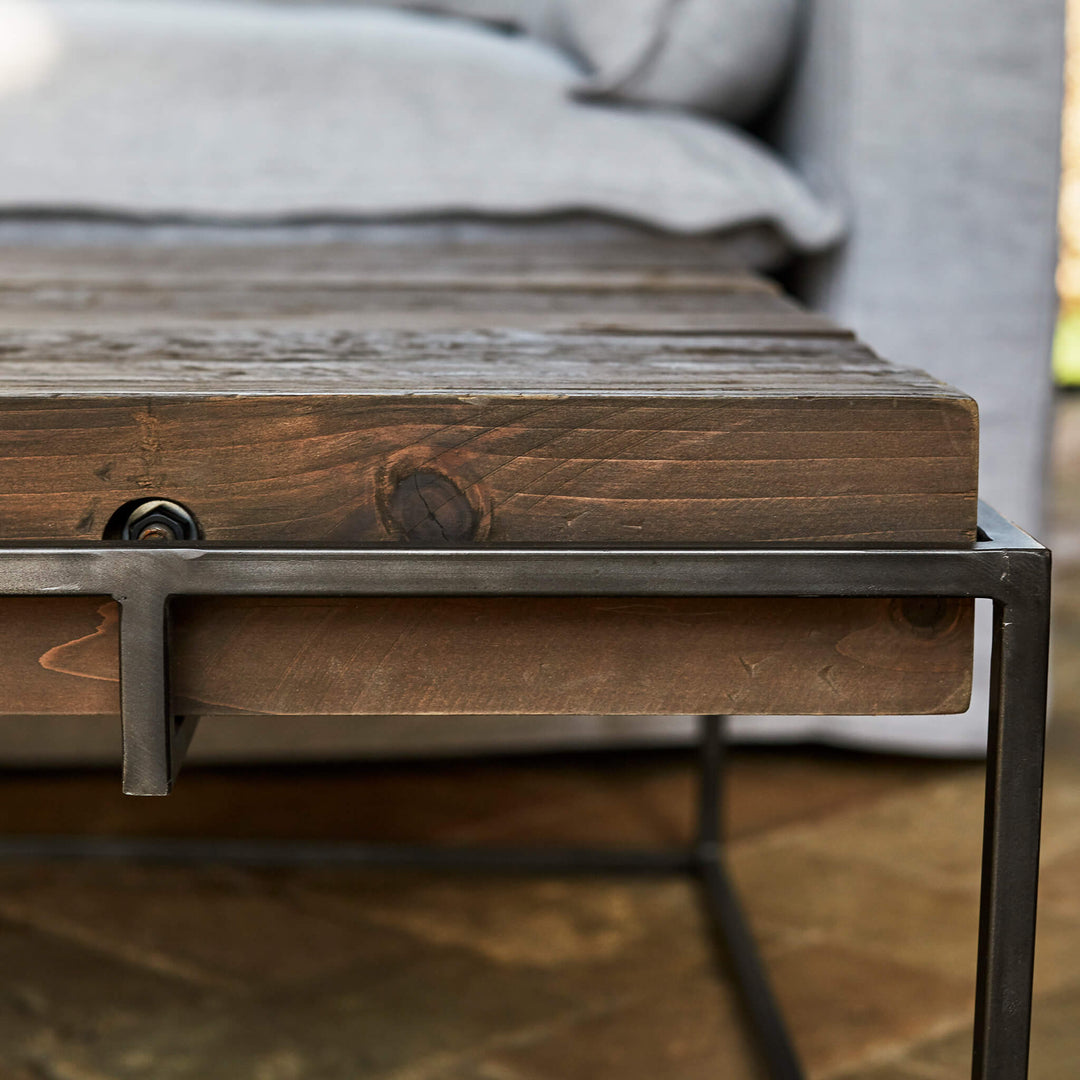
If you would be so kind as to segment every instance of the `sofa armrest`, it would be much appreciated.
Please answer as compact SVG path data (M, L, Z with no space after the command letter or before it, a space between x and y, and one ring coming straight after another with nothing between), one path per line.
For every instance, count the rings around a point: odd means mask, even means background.
M860 332L885 358L921 368L965 390L979 402L981 423L980 494L1029 529L1041 529L1043 471L1050 428L1050 350L1055 313L1056 218L1064 57L1065 0L805 0L803 35L795 69L774 120L773 140L819 191L847 205L853 231L841 251L796 267L791 285L806 301ZM967 713L951 718L774 717L735 721L754 738L820 738L852 745L948 754L978 753L985 745L989 659L989 611L980 607L972 706Z
M852 238L837 255L808 263L797 271L796 287L809 302L855 328L891 360L924 368L964 389L980 402L983 426L982 495L1005 512L1037 530L1040 522L1042 470L1048 431L1050 345L1055 311L1054 268L1066 0L808 0L800 58L777 117L776 142L814 185L850 207Z

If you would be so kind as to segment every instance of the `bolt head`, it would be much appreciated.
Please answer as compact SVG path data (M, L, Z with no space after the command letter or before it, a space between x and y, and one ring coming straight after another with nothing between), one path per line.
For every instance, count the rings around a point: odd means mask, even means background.
M198 528L192 515L180 505L169 500L153 499L138 504L129 514L123 525L120 539L144 542L192 541L198 539Z
M141 526L135 539L141 541L166 541L179 539L172 527L160 523L142 527Z

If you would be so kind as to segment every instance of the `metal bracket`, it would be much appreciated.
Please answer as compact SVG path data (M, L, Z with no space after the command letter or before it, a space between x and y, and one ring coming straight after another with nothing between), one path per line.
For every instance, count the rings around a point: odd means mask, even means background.
M115 543L0 549L0 595L106 595L120 603L120 689L123 741L123 790L132 795L166 795L172 789L196 723L172 717L169 705L168 612L172 597L206 595L310 596L483 595L783 596L979 596L1007 600L1047 556L1047 550L986 506L980 505L980 540L969 549L746 548L742 549L506 548L423 549L374 547L356 549L300 547L238 548L205 544L126 545Z
M143 546L112 543L0 548L0 596L111 595L120 605L120 677L125 793L167 795L181 764L195 725L171 716L168 682L168 608L172 597L207 595L294 596L504 596L511 595L781 597L956 597L993 599L995 617L974 1060L974 1077L1018 1080L1026 1075L1031 998L1049 635L1050 553L1033 539L980 502L978 540L968 548L774 547L703 549L480 547L456 549L275 547L242 549L205 543ZM773 1075L798 1075L792 1062L773 1064Z

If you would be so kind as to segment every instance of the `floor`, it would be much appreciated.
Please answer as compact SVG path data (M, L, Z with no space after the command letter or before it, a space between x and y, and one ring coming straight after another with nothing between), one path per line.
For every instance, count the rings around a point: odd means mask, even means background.
M508 879L371 871L15 861L0 862L0 1080L299 1080L637 1080L758 1077L728 987L716 981L693 888L680 880ZM731 783L732 861L800 1047L816 1080L942 1080L968 1073L983 784L980 765L818 752L741 751L734 758ZM676 843L690 834L693 762L674 753L333 769L309 777L298 771L190 771L170 800L123 800L112 773L7 774L0 785L0 819L8 831L500 843ZM1073 1080L1080 1072L1080 483L1080 393L1061 399L1056 456L1056 644L1032 1060L1035 1080Z

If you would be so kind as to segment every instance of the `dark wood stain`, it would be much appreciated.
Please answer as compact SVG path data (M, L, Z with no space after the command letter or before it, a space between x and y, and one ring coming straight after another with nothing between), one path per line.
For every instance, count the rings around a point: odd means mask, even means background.
M96 540L118 506L149 496L173 498L196 513L207 540L243 543L897 543L969 544L976 522L978 416L973 400L923 373L896 368L822 317L805 312L762 277L718 268L707 242L665 243L651 239L636 246L522 249L462 246L439 249L363 245L285 249L202 248L0 252L0 540ZM176 604L175 684L178 707L203 713L432 713L937 712L964 708L970 680L972 604L952 601L385 601L243 601L223 599ZM116 711L116 614L107 600L4 600L0 709L13 714L98 714Z
M0 362L0 536L10 539L95 538L91 523L106 520L120 504L150 492L190 506L210 540L257 541L330 540L416 542L406 501L425 502L418 488L449 484L461 495L444 501L451 528L425 527L431 541L550 542L931 542L955 546L973 541L976 514L977 412L971 399L921 373L897 369L848 339L610 337L493 331L435 334L323 332L207 332L174 335L7 334ZM390 491L413 474L414 490Z

